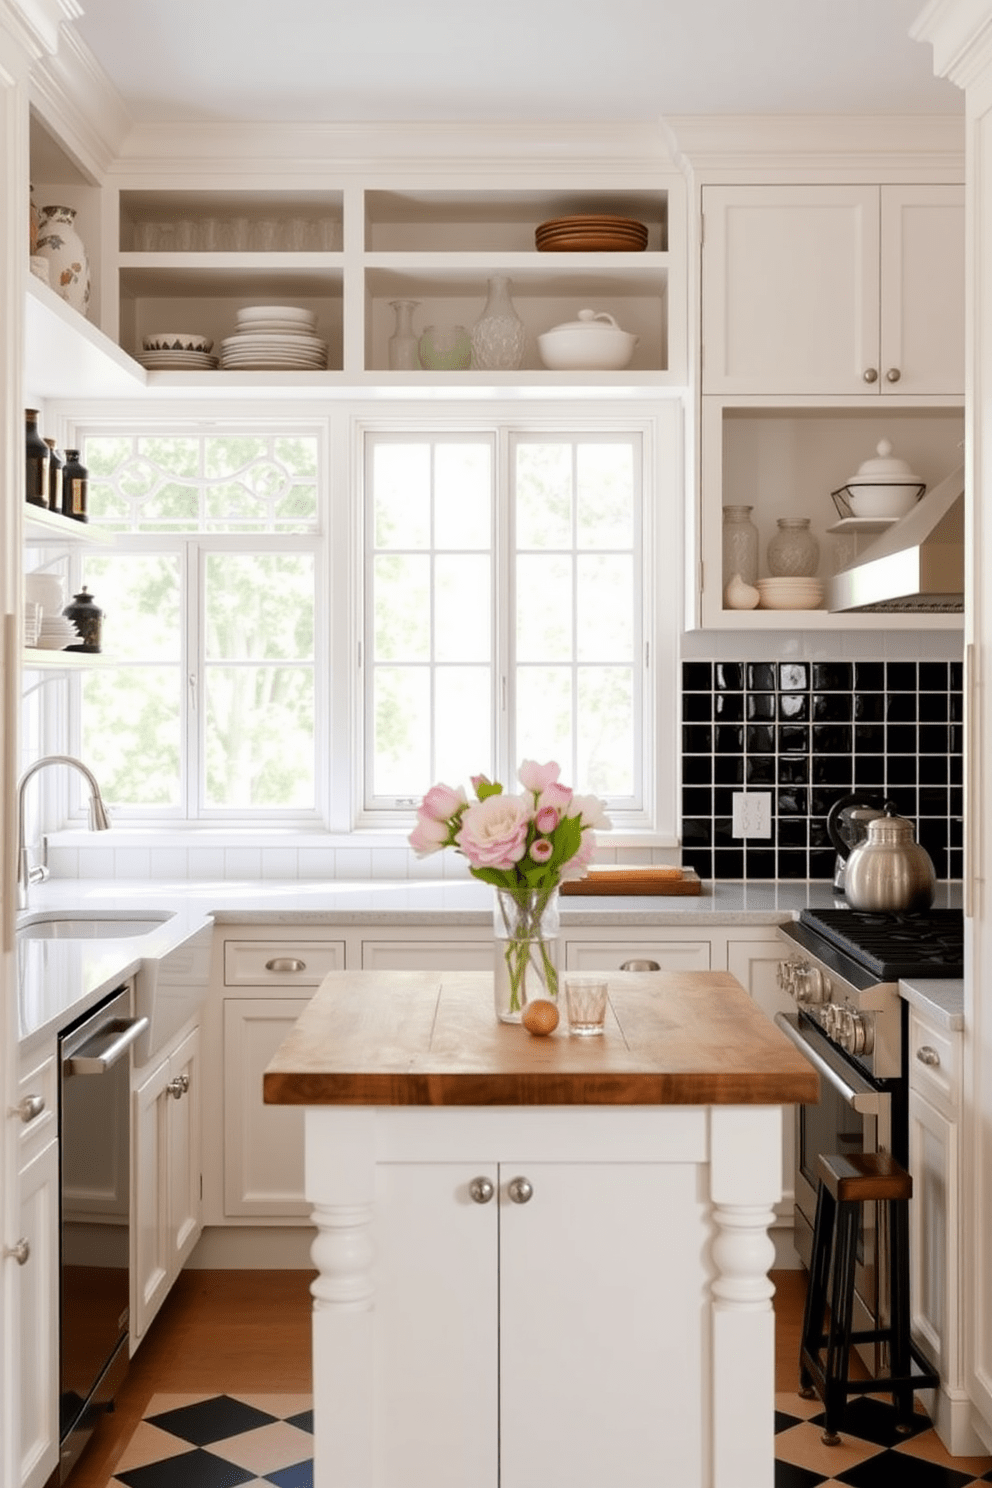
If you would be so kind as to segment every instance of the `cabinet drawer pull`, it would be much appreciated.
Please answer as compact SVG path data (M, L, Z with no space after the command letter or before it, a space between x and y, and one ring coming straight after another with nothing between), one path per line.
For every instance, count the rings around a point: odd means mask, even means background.
M890 383L897 383L901 377L901 373L899 368L894 367L887 370L886 375L886 380Z
M917 1051L917 1059L922 1063L930 1067L936 1067L940 1065L940 1057L937 1051L930 1046L921 1046Z
M493 1183L488 1177L478 1176L472 1180L469 1186L469 1194L474 1202L481 1205L488 1203L492 1198L495 1192Z
M878 371L873 367L867 367L863 373L863 379L865 383L872 384L876 382L878 378Z
M45 1098L41 1095L34 1094L25 1096L16 1107L16 1112L24 1124L28 1124L42 1114L45 1108Z
M635 959L621 963L619 969L626 972L647 972L660 971L660 964L653 960L649 959Z
M28 1239L22 1237L12 1246L5 1248L4 1254L9 1257L15 1260L19 1266L23 1266L28 1260L30 1256L30 1243Z
M530 1182L524 1177L518 1176L509 1181L508 1188L508 1195L511 1201L517 1204L526 1204L533 1197L533 1188Z
M301 959L290 957L277 957L265 962L265 970L276 973L300 973L306 970L306 963Z

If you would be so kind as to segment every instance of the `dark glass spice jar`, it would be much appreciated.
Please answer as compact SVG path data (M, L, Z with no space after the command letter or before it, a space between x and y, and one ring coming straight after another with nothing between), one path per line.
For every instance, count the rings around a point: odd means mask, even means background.
M50 450L49 469L49 510L61 514L63 510L63 462L56 449L54 439L46 437L44 441Z
M101 649L101 640L103 612L95 603L87 588L83 586L82 590L73 596L73 602L63 609L63 616L74 626L79 637L79 642L62 648L70 652L99 653Z
M67 449L65 463L62 474L63 503L61 512L68 517L84 522L88 522L88 470L80 461L80 451L73 449Z
M49 506L50 466L50 449L38 431L39 411L30 409L25 411L26 425L26 499L29 504L47 510Z

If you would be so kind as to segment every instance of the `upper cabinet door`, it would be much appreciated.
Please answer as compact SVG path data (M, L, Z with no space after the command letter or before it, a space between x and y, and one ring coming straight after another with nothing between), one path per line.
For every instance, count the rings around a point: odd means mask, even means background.
M873 186L740 186L703 189L702 324L702 381L706 393L855 394L870 391L878 380L879 334L879 190Z
M880 391L892 393L963 396L965 359L964 234L964 187L952 186L886 186L881 189L881 296Z

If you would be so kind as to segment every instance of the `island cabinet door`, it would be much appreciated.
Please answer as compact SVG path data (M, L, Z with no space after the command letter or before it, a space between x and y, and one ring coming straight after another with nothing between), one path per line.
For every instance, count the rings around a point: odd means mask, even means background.
M613 1483L635 1488L703 1482L703 1344L709 1303L700 1262L706 1243L696 1167L687 1164L535 1163L522 1160L500 1168L500 1488L531 1488L542 1483L594 1488Z

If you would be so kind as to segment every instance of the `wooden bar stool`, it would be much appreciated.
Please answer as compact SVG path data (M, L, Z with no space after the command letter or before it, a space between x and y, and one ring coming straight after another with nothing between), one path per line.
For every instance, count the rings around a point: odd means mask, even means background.
M800 1354L800 1394L808 1398L819 1396L825 1407L824 1443L835 1445L849 1395L892 1393L898 1417L898 1431L912 1430L914 1390L936 1387L940 1379L910 1340L909 1257L908 1205L912 1194L912 1178L889 1153L821 1156L810 1278L805 1305ZM868 1201L887 1206L889 1223L889 1325L871 1330L853 1331L855 1268L862 1205ZM867 1380L849 1380L850 1351L854 1343L888 1341L891 1375ZM829 1319L825 1318L829 1290Z

